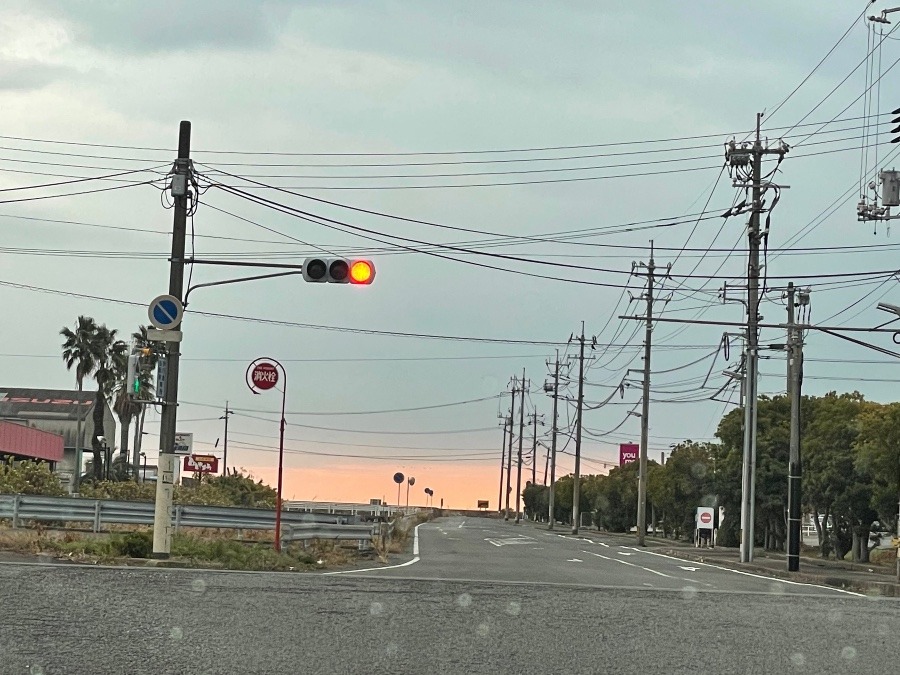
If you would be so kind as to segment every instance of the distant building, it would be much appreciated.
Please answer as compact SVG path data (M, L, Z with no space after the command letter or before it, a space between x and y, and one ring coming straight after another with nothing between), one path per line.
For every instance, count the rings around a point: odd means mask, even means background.
M70 390L0 387L0 422L9 422L62 438L62 456L58 459L50 460L64 485L71 491L75 472L78 419L82 418L81 445L83 452L83 462L90 457L94 433L93 414L96 392L81 392ZM24 434L19 430L6 428L10 438L46 453L52 444L50 440L42 437L44 442L34 435ZM104 431L109 447L114 449L116 436L116 423L110 406L104 400ZM25 454L21 456L36 456Z

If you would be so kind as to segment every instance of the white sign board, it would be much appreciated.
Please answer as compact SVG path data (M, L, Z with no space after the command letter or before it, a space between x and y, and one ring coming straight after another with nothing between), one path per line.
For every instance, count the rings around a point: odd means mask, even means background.
M697 529L705 529L714 530L714 515L715 509L712 507L697 507L695 519Z
M193 437L193 433L176 433L175 437L174 452L175 455L192 455Z

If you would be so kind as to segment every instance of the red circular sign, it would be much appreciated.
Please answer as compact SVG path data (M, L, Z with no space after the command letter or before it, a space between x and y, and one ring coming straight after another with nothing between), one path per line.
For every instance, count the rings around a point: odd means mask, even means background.
M267 390L276 386L279 378L277 369L273 364L266 362L261 362L254 366L251 375L252 386L262 390Z
M706 512L702 512L700 515L700 521L703 523L710 523L712 520L712 516L710 513Z

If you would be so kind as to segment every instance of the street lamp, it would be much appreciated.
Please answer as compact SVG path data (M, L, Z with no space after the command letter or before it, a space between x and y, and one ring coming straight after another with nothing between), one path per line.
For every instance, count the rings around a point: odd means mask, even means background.
M145 452L139 452L140 456L142 459L142 483L146 481L146 468L147 456Z

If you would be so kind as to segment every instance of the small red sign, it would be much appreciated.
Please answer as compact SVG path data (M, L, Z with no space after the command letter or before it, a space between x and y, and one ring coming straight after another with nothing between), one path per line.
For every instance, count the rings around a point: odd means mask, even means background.
M705 524L708 524L712 522L712 516L713 515L708 512L701 512L700 515L700 521Z
M184 458L183 467L185 472L194 473L218 473L218 458L210 455L189 455Z
M277 369L273 364L266 362L262 362L255 365L251 374L251 378L253 386L262 390L267 390L276 386L279 378Z
M637 460L639 453L639 445L630 443L622 443L620 446L620 467L626 464Z

